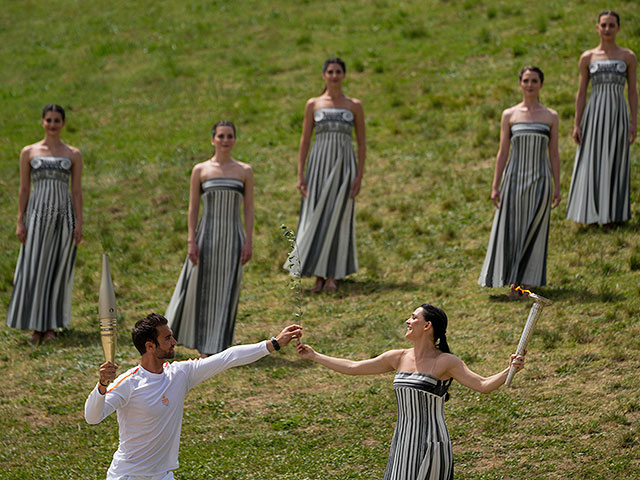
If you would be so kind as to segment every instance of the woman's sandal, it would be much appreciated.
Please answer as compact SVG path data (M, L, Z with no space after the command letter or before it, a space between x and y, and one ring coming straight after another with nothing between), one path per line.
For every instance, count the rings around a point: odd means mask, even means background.
M56 333L52 330L48 330L43 334L42 339L42 343L46 343L54 341L57 337Z
M336 291L338 287L337 282L335 279L331 278L327 279L324 285L324 290L328 292L334 292Z
M317 277L315 285L310 289L311 293L319 293L323 288L325 284L324 281L325 280L321 277Z
M33 331L30 341L33 345L38 345L42 340L42 338L43 332L37 331Z

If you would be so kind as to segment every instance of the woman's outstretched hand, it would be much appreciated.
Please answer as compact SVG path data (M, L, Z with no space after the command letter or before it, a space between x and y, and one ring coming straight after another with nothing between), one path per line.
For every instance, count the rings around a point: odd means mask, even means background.
M524 367L525 363L525 359L524 358L526 354L526 350L523 355L512 354L510 358L510 366L516 367L516 371L520 371Z
M308 359L312 359L312 358L315 354L315 352L311 346L302 343L298 343L296 347L297 352L300 357Z

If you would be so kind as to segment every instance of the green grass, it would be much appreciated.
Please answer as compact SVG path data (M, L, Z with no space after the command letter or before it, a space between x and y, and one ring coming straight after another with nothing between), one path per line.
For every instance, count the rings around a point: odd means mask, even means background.
M185 257L189 173L193 164L209 157L209 126L218 119L232 119L240 129L234 156L253 165L256 181L256 223L253 258L246 269L236 331L238 344L270 336L294 318L295 301L282 267L288 248L279 225L296 226L299 201L295 188L296 160L304 101L322 91L320 68L324 58L337 54L348 62L347 93L364 101L369 153L364 183L357 204L357 236L360 270L332 296L304 294L306 340L322 352L362 359L403 345L402 322L417 304L428 301L442 306L450 316L449 345L477 371L486 375L503 368L518 339L530 306L503 301L504 292L476 286L494 214L489 197L502 110L520 100L516 74L523 64L539 64L546 73L542 101L559 112L563 196L567 198L575 148L570 137L579 53L598 44L593 26L598 12L608 6L594 1L489 1L476 0L281 2L203 0L95 3L66 0L57 3L7 2L0 13L1 102L0 233L5 253L0 259L0 316L5 317L19 245L15 237L19 149L41 138L39 112L44 103L59 102L69 110L64 140L80 148L84 159L85 239L77 255L72 326L52 345L31 347L27 333L0 327L0 430L0 479L102 479L118 442L115 416L96 426L86 426L81 413L103 355L98 340L97 303L101 252L109 252L121 315L118 359L123 370L138 362L128 334L133 322L150 311L164 312ZM639 154L637 145L632 148L632 221L609 231L565 222L566 200L552 215L548 263L548 286L538 291L555 302L543 314L529 348L528 366L514 381L515 388L484 396L454 384L446 410L459 479L585 479L640 477L640 386L640 286ZM346 378L299 359L289 349L250 366L229 371L196 388L187 398L178 479L381 479L396 416L391 376ZM640 15L633 1L620 1L616 7L623 17L619 43L640 53ZM180 359L195 353L179 348Z

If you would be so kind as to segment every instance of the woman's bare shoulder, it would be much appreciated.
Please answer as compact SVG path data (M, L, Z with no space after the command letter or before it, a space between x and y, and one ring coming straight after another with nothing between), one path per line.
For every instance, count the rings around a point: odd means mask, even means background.
M29 158L30 158L36 154L38 149L42 146L42 141L38 141L38 142L24 146L21 151L21 157L27 154Z
M252 175L253 171L251 166L248 163L236 160L234 160L235 162L242 171L245 177L246 180L247 176Z

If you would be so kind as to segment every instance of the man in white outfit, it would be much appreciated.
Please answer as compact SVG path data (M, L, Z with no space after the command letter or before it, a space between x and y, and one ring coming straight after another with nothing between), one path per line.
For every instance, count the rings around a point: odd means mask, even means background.
M176 342L164 316L152 313L135 324L132 333L133 343L141 354L141 363L116 378L117 366L110 362L102 364L99 371L100 380L89 396L85 404L85 419L90 424L97 424L116 410L119 427L119 445L107 474L107 480L173 480L173 470L178 469L178 455L185 395L190 389L216 374L229 368L251 363L286 345L294 338L300 338L303 329L298 325L289 325L278 336L256 344L235 346L207 358L169 363L167 359L174 358Z

